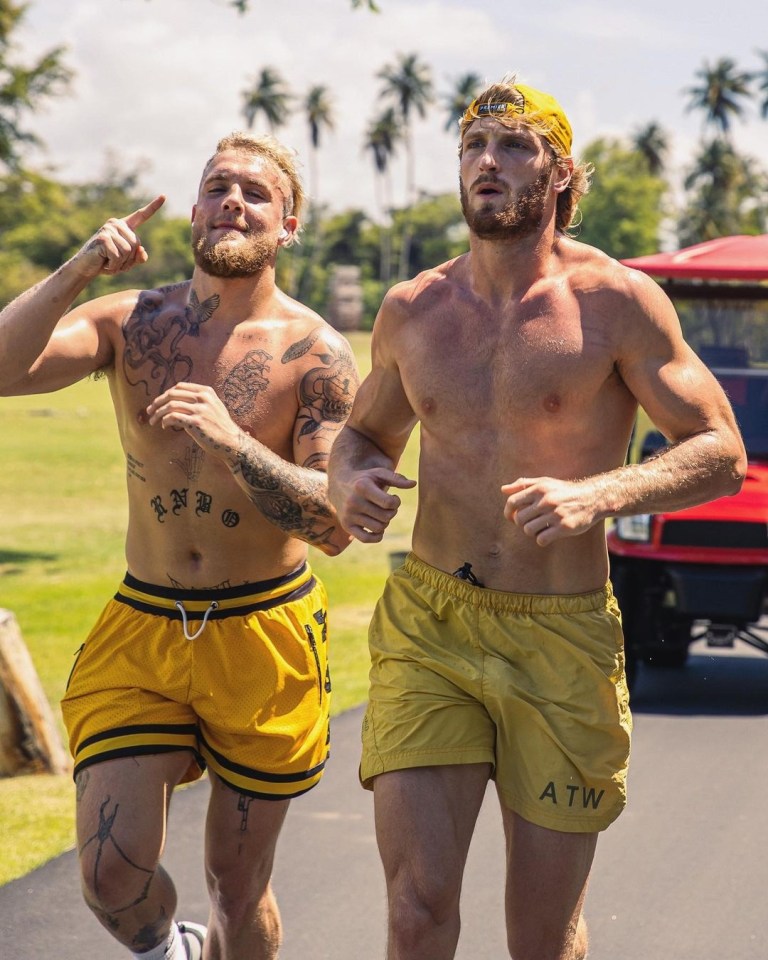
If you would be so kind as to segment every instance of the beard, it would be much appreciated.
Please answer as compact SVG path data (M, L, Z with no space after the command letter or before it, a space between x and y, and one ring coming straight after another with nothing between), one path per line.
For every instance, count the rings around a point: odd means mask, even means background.
M464 184L460 182L460 198L463 215L471 232L481 239L521 239L537 232L542 222L549 189L551 169L547 168L541 171L532 184L524 188L502 208L494 210L488 207L473 210L469 208L469 198ZM488 178L486 182L493 182L492 178Z
M239 240L233 243L224 236L213 242L200 231L193 231L192 244L195 263L206 274L220 278L240 278L251 277L260 273L266 266L274 261L278 247L277 241L262 234L255 234L251 232L238 233Z

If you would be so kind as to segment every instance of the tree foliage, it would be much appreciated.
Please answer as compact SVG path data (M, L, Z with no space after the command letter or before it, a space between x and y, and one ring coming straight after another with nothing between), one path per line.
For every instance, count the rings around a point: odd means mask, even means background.
M0 162L6 169L18 169L24 148L38 142L36 137L22 127L25 115L37 111L51 98L59 95L65 91L71 78L71 71L63 64L64 48L57 47L44 54L35 62L25 65L16 61L12 35L19 25L26 11L27 5L15 3L10 0L0 0Z
M584 154L584 159L594 164L595 170L592 189L581 202L583 220L577 238L601 249L613 257L624 258L657 252L660 245L660 231L664 213L662 203L666 187L664 180L649 172L646 157L615 139L598 139L588 146Z
M289 115L292 96L280 72L275 68L268 66L261 70L253 86L243 92L243 112L248 128L252 128L259 114L263 114L271 132L285 124Z
M737 152L730 142L719 137L703 143L685 178L686 200L679 218L678 233L681 246L686 246L723 236L738 234L756 234L766 231L768 219L768 177L753 159Z
M696 74L699 84L686 90L689 96L688 110L700 110L704 113L705 123L712 126L723 135L729 135L733 118L740 118L744 111L744 102L750 95L750 84L752 77L748 72L740 70L732 59L725 57L719 59L712 65L706 63Z
M4 305L24 290L55 270L78 250L89 237L110 217L126 215L151 199L138 188L139 174L135 171L125 172L110 168L99 181L76 184L61 183L37 173L14 171L0 178L0 231L3 241L0 257L0 305ZM141 237L150 254L149 262L131 271L129 284L140 288L187 280L191 275L193 264L189 238L190 228L187 218L168 218L161 209L141 230ZM126 276L97 278L88 288L81 299L88 299L126 286Z

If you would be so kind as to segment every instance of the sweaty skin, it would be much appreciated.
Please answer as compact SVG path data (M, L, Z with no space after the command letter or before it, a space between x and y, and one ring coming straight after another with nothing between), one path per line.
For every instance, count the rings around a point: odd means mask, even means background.
M537 619L505 607L509 597L449 578L466 565L485 588L528 595L602 594L607 602L608 559L602 520L612 515L681 507L738 490L747 461L729 405L717 382L684 342L673 307L652 281L558 231L558 198L563 195L562 223L571 217L569 182L585 173L522 121L485 117L462 124L460 196L470 233L470 252L393 288L382 305L372 336L372 366L330 455L329 494L344 528L364 543L380 541L413 480L395 471L415 423L420 425L418 505L412 543L417 559L391 575L371 627L371 696L364 723L363 760L373 784L376 827L389 904L387 960L452 960L460 932L460 895L466 855L495 761L510 763L512 779L523 778L523 751L556 736L544 721L545 705L559 712L571 729L591 736L596 761L623 777L626 760L596 744L605 722L628 749L625 685L617 649L609 646L587 685L569 702L546 679L551 669L577 669L551 625L534 656L535 670L515 637ZM585 960L588 936L582 908L598 834L585 823L570 832L529 820L499 788L506 852L505 915L510 956L554 960ZM623 465L638 402L674 444L656 459L633 468ZM460 748L471 736L468 716L484 726L487 750L474 761ZM514 103L519 92L504 82L486 90L487 103ZM589 703L573 705L593 692L609 709L589 732ZM599 647L602 623L616 643L616 614L604 608L593 624ZM516 747L504 756L494 732L518 723ZM482 643L502 623L510 655ZM451 589L421 579L414 569L447 573ZM442 633L454 662L448 670L433 653ZM502 691L494 697L492 675L503 668ZM581 619L576 634L586 640L591 628ZM441 736L454 723L461 739ZM545 610L551 599L542 597L531 607ZM478 677L474 693L461 683Z
M148 257L136 232L164 201L160 198L126 218L109 221L72 260L0 314L0 394L47 393L98 371L108 378L126 464L129 511L126 551L129 572L142 581L186 588L211 588L280 577L299 567L311 543L330 555L342 551L349 541L327 499L325 471L331 445L350 408L358 378L348 343L315 313L287 296L274 286L274 257L260 276L220 279L196 268L192 281L153 290L129 290L93 300L62 317L68 305L97 273L122 273ZM202 184L193 222L196 231L232 246L243 245L249 236L267 237L276 251L285 225L295 230L295 218L280 216L280 181L269 164L231 152L220 155Z
M467 561L486 586L514 592L577 593L601 588L609 573L602 520L613 515L681 507L738 490L745 467L744 451L730 407L713 377L684 342L673 307L654 282L588 246L558 235L551 220L549 228L509 239L471 235L471 252L395 287L385 299L373 330L372 367L332 455L331 496L344 527L364 542L379 540L400 503L393 489L412 485L394 472L412 426L420 422L419 498L412 548L427 563L451 573ZM491 119L474 123L463 145L462 178L469 214L488 212L540 182L543 149L536 135L521 129L519 137ZM623 468L638 401L674 445L651 463ZM563 175L556 171L544 202L551 211Z
M129 510L126 550L129 575L149 585L150 600L176 589L183 624L170 616L139 614L128 600L113 601L83 645L69 687L79 710L64 710L75 755L85 742L127 736L115 750L109 744L78 767L77 835L84 898L105 929L136 955L175 940L178 955L181 930L171 927L178 899L172 880L160 864L168 802L175 785L202 773L196 753L215 726L219 749L208 754L211 791L205 826L205 870L211 908L203 953L207 958L275 960L282 927L270 880L279 835L291 794L252 795L220 771L240 768L285 783L305 756L311 771L299 770L302 791L319 779L327 752L328 685L316 644L325 642L325 590L303 566L310 544L333 556L350 543L328 500L325 471L332 443L349 411L358 381L347 342L316 314L282 293L275 283L276 256L297 230L302 194L289 152L274 140L235 134L221 140L205 167L191 221L195 268L191 281L150 290L127 290L69 309L95 276L125 273L148 258L138 232L165 202L162 196L123 218L111 219L61 268L0 312L0 395L52 392L96 372L108 378L125 459ZM212 599L201 623L184 603L195 589L248 600L245 611L229 608L216 628L206 619L219 604ZM265 595L304 577L306 590L300 586L250 605L251 594ZM103 692L101 662L113 662L117 681ZM227 627L228 642L217 648L211 637ZM132 636L143 636L146 648L138 654ZM280 744L271 754L262 747L269 739ZM280 665L269 652L278 645ZM157 665L172 666L173 679Z

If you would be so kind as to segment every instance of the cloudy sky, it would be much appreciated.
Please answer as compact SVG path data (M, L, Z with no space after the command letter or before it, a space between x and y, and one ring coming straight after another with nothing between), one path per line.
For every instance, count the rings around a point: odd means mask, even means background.
M62 179L87 180L103 173L110 155L129 169L141 163L145 191L167 194L170 212L185 216L193 204L200 170L219 136L243 127L242 94L265 65L277 69L299 97L313 84L326 84L333 97L337 129L326 137L320 158L319 199L335 210L359 206L375 213L373 164L362 148L364 129L383 105L377 73L400 53L416 53L430 66L439 99L426 120L417 122L417 186L434 193L456 188L455 134L446 132L442 98L456 78L471 70L492 81L514 69L522 80L556 95L566 109L575 131L575 154L596 136L623 136L652 120L661 123L672 137L674 168L683 169L701 133L701 118L686 111L686 91L705 62L731 56L744 71L759 68L758 47L768 51L768 4L761 0L645 0L637 5L614 0L542 0L525 5L506 0L380 0L381 14L350 10L350 0L252 0L250 12L242 16L222 0L30 0L16 57L23 60L59 44L68 47L67 61L76 74L70 95L53 103L30 124L48 147L30 157L38 166L51 165ZM768 164L768 120L761 120L754 107L734 131L737 146ZM307 159L308 139L305 120L297 114L277 134ZM402 164L394 165L395 203L404 200Z

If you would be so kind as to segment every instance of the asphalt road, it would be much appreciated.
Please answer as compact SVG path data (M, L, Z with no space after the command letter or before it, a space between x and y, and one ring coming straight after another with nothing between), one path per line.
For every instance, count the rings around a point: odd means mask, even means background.
M768 960L768 816L768 658L742 645L735 650L710 652L697 647L685 671L643 671L633 698L635 725L629 806L614 826L601 837L586 908L592 939L590 960ZM321 786L293 804L279 845L275 884L286 928L282 960L382 960L385 940L385 892L373 835L371 795L358 788L356 777L360 709L334 719L332 762ZM74 854L68 853L28 876L0 889L0 957L15 960L55 957L59 960L125 960L127 954L105 934L81 904ZM501 829L493 791L489 790L470 854L464 889L459 960L500 960L507 956L503 927L503 879ZM204 782L177 792L172 807L166 861L180 888L180 917L204 921L207 911L202 875L201 838L208 785Z

